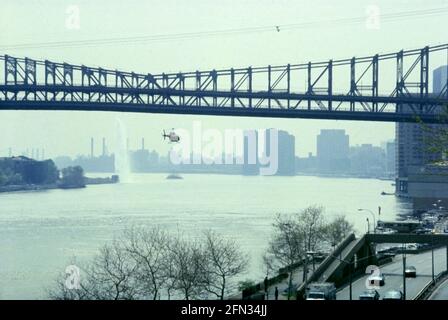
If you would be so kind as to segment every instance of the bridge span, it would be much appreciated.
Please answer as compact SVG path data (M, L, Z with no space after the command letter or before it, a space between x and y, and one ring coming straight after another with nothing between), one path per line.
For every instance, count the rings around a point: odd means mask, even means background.
M13 57L8 55L0 55L0 110L45 110L106 111L206 115L287 118L302 118L405 122L425 121L431 124L446 121L439 116L448 104L448 80L439 93L429 92L429 72L448 61L448 44L444 44L386 54L376 54L372 56L275 66L238 68L202 71L153 74L132 72L90 67L72 64Z

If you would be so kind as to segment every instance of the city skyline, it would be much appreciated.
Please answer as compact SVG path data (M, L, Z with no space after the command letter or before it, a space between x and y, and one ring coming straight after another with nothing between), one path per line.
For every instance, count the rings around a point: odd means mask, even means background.
M92 138L94 143L93 148L93 156L96 157L104 155L111 155L117 153L109 147L108 141L107 137L101 136L97 138L93 137L89 137L87 141L84 150L80 150L72 154L59 154L52 157L46 157L47 152L45 147L28 147L21 150L16 150L10 147L3 149L3 153L0 152L0 157L17 156L26 156L31 158L35 155L36 160L42 160L50 158L63 157L68 157L72 158L81 157L91 157L92 153ZM154 151L161 155L169 154L170 150L162 150L154 148L152 145L148 144L146 138L142 136L143 137L137 137L134 145L129 138L129 146L128 151L134 151L143 150ZM359 143L350 143L349 146L353 147L365 145L371 145L376 147L380 147L385 150L386 148L386 144L395 141L394 136L390 139L381 141L377 144L371 143L367 141ZM322 130L329 130L327 131L340 130L345 131L344 129L321 129L319 133L314 138L314 152L310 151L301 153L295 152L295 157L305 158L309 156L310 154L315 156L317 152L316 139ZM286 132L290 135L289 131L277 129L277 130ZM144 140L144 148L142 148L142 140ZM301 143L297 142L293 145L295 146ZM295 141L296 136L292 134ZM45 154L45 158L41 156ZM38 158L37 155L41 155ZM270 128L265 130L268 131Z
M301 157L295 153L294 143L295 137L286 131L280 130L274 135L270 132L272 128L261 134L257 131L245 132L241 147L243 154L238 153L238 143L230 154L224 150L219 154L214 154L211 159L208 154L197 153L190 149L189 159L172 162L170 152L166 154L161 154L145 144L144 138L140 139L141 144L137 149L127 149L127 154L130 172L168 172L175 171L180 173L197 172L205 172L238 175L269 175L292 176L299 174L320 175L320 174L349 175L357 177L377 177L393 179L395 171L395 141L384 142L379 146L368 144L354 145L349 143L349 136L345 134L344 130L322 130L315 140L319 152L314 155L310 153L306 157ZM100 152L96 153L91 144L90 153L73 157L63 156L52 158L59 169L71 166L79 165L87 172L98 172L121 173L119 168L117 172L115 153L107 153L107 144L105 139L101 139L102 145ZM270 144L274 142L273 137L278 139L275 147L271 150ZM197 159L192 164L191 159ZM271 153L278 152L277 156ZM252 148L254 143L257 148ZM119 158L124 155L120 153ZM91 143L95 140L91 138ZM333 146L328 149L328 145ZM201 157L201 161L197 161Z

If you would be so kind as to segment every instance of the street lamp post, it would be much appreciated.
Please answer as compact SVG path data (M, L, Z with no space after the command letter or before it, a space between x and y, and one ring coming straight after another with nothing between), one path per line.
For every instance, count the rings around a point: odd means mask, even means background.
M353 281L352 272L353 272L352 267L352 262L354 265L353 261L350 260L350 261L345 260L334 255L331 255L335 258L344 263L348 266L349 270L349 300L352 300L352 285Z
M308 256L306 253L305 258L305 262L303 270L303 282L306 283L308 279Z
M368 229L367 227L367 233L371 232L370 231L370 225L369 218L366 218L367 224Z
M349 266L348 264L349 268L349 299L352 300L352 265L352 261L349 261Z
M358 210L359 212L364 211L370 212L371 216L372 214L373 222L373 230L375 234L376 232L376 226L375 215L372 210L360 208ZM379 207L379 213L381 209L380 208L382 207Z
M431 245L432 249L431 247L432 261L432 281L434 285L435 283L435 278L434 261L434 241L433 237L431 237L432 241L431 239Z
M406 267L406 253L404 247L404 243L403 245L403 278L403 300L406 300Z

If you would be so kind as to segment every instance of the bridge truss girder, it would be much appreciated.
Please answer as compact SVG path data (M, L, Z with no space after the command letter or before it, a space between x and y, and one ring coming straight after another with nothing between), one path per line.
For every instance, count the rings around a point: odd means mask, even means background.
M396 53L322 62L280 66L257 67L178 73L144 74L60 63L17 58L9 56L0 56L0 60L4 60L4 78L0 83L0 108L4 109L8 106L33 105L48 102L57 102L61 105L69 103L87 103L95 110L95 104L110 104L147 106L150 113L155 107L191 108L195 107L216 108L216 112L230 108L242 108L249 112L254 109L273 110L289 110L293 113L316 112L367 113L361 117L367 119L379 118L375 115L386 113L391 114L411 113L415 116L430 118L435 116L443 105L448 104L448 84L438 95L430 94L428 88L430 67L429 62L430 54L444 52L448 55L448 44L416 50L401 51ZM388 70L380 64L395 61L396 82L388 94L383 88L381 72L391 71L390 64ZM335 74L342 75L349 86L341 93L335 91L336 84L340 85L341 81L335 81Z

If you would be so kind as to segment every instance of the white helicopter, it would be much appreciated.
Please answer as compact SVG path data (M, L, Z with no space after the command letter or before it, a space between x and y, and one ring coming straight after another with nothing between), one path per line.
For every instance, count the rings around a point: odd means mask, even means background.
M169 138L169 141L172 142L178 142L180 141L180 137L174 132L174 127L170 132L169 134L166 134L165 130L163 130L163 134L162 135L165 141L165 138Z

